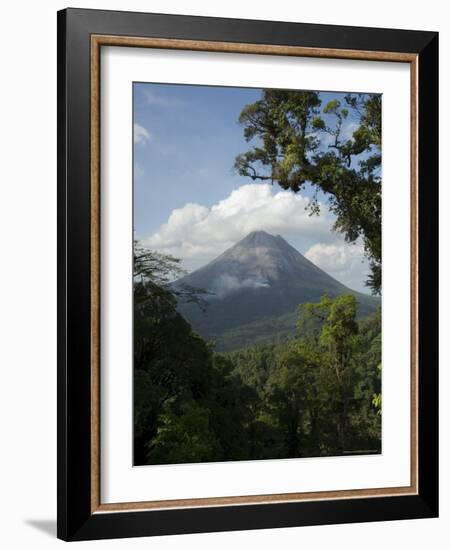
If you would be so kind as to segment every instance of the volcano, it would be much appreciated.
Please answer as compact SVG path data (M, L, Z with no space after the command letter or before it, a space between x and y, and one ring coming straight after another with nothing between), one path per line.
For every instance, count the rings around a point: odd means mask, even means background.
M358 304L358 315L362 317L372 313L380 304L380 299L351 290L311 262L279 235L275 236L263 231L254 231L208 264L176 281L175 286L184 285L208 291L205 312L194 304L179 304L178 309L183 316L202 337L215 342L216 350L223 351L246 347L258 343L275 342L294 334L299 305L306 302L316 302L325 294L332 296L349 293L356 297Z

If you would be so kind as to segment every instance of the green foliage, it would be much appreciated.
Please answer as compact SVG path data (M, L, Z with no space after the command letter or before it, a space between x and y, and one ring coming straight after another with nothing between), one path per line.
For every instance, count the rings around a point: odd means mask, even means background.
M238 457L246 453L245 433L243 423L248 416L256 392L242 384L238 375L232 372L232 365L226 358L215 357L212 350L205 341L192 331L191 327L176 310L178 295L170 286L163 286L165 278L156 278L171 270L172 258L148 254L152 256L147 264L151 267L142 278L142 273L135 273L134 294L134 461L136 465L143 464L193 462L225 459L230 456Z
M325 296L317 303L304 304L300 307L297 325L297 336L278 344L258 346L225 354L232 362L245 383L257 390L259 400L256 417L258 424L259 458L277 458L297 456L323 456L379 452L381 441L381 423L380 410L373 397L381 394L381 320L380 311L360 321L356 320L356 304L353 295L342 295L335 298Z
M344 107L337 98L329 102L321 109L319 92L272 90L263 90L261 99L243 109L239 118L247 141L256 140L256 145L248 151L237 156L234 165L237 172L254 180L277 182L283 188L297 192L308 183L329 196L329 208L336 216L335 229L343 233L350 243L362 237L366 254L370 261L371 273L366 283L374 293L380 293L381 286L381 96L376 94L347 94ZM351 114L357 125L350 138L343 138L343 123ZM320 209L316 198L310 203L311 214L317 214ZM328 147L321 146L323 136L327 137Z
M367 318L356 320L356 298L349 294L332 298L326 295L318 302L300 306L296 336L273 344L257 346L229 353L216 353L205 341L192 331L191 327L176 310L177 297L169 287L158 286L155 282L135 278L134 323L134 458L135 465L271 458L322 456L381 451L381 316L379 311ZM162 273L165 266L158 266L157 273Z
M148 463L169 464L180 462L186 463L211 461L215 459L220 449L219 443L210 428L209 411L192 400L182 404L179 411L171 411L161 414L158 420L158 426L156 434L146 446Z
M179 301L186 303L192 303L204 310L205 306L204 295L210 294L202 289L192 287L186 284L174 286L169 283L185 274L185 272L180 265L180 259L154 251L147 249L138 242L134 240L133 274L135 286L139 289L135 294L135 300L142 302L148 299L154 299L157 297L162 300L167 300L173 304Z

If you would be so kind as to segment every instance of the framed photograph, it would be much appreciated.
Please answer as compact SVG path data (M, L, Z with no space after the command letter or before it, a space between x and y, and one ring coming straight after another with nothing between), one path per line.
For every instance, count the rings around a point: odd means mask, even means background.
M438 35L431 32L69 9L58 12L58 264L59 268L58 431L58 535L64 541L433 517L438 515L438 292L437 277Z

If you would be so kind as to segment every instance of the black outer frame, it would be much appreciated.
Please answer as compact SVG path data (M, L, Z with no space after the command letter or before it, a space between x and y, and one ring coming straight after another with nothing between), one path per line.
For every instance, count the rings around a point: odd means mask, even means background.
M78 540L221 531L436 517L438 513L438 33L430 32L322 25L78 9L69 8L58 12L58 429L58 509L57 536L64 540ZM90 379L90 54L90 34L101 34L343 49L411 53L419 55L418 129L419 133L418 162L419 316L419 380L419 491L419 495L249 505L91 514Z

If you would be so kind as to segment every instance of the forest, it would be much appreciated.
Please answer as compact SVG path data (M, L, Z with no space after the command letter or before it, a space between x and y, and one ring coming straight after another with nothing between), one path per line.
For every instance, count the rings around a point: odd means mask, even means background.
M177 259L148 251L135 245L134 374L134 465L164 464L299 457L336 456L351 454L378 453L381 449L381 310L361 320L356 319L357 304L354 296L345 294L334 298L325 295L319 302L302 304L298 309L297 335L275 345L260 345L228 353L215 353L213 345L200 337L176 310L177 300L191 300L203 308L203 295L190 287L173 291L167 283L171 273L179 269Z

